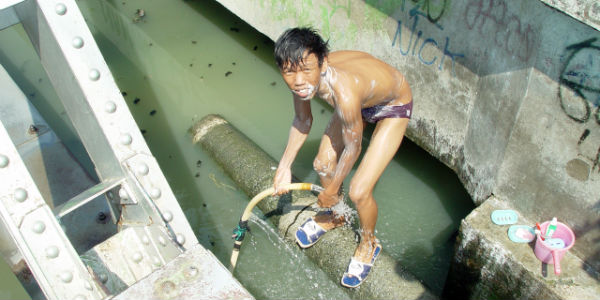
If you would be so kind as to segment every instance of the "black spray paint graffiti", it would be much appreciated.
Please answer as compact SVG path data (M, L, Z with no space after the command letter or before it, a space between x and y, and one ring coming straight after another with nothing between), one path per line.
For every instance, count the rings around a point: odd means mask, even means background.
M399 51L403 56L410 55L416 55L421 62L426 65L433 65L438 59L437 55L427 58L423 56L423 50L429 45L433 47L438 47L438 42L434 39L430 37L422 39L417 52L417 48L423 33L420 29L417 33L417 26L420 20L419 16L426 16L426 11L421 10L422 6L418 4L409 11L409 20L413 18L413 22L411 32L406 50L402 50L402 20L397 20L397 29L392 42L392 48L398 43ZM439 61L438 69L443 71L444 62L447 56L451 59L451 66L452 74L456 76L454 68L455 64L455 59L459 57L464 57L464 54L454 53L449 50L450 38L446 36L444 46L443 55ZM441 30L443 30L443 26L433 21L431 21L428 16L428 20ZM415 39L414 35L416 31L417 35ZM402 9L404 12L404 8L402 5Z
M566 47L565 62L561 70L559 81L560 83L558 93L561 108L569 118L579 123L587 123L591 119L600 126L600 46L595 44L598 39L593 38ZM593 162L592 170L597 167L600 173L600 147L595 157L589 157ZM585 129L578 141L578 146L585 142L590 133L590 129Z
M582 42L566 47L567 55L566 61L563 66L559 80L561 84L559 91L559 96L561 107L566 114L572 119L583 124L591 118L592 110L595 106L594 120L600 125L600 46L593 45L597 38L593 38ZM569 91L574 93L577 97L569 97Z
M443 15L448 5L448 0L413 0L411 1L417 5L414 7L421 7L424 14L428 19L432 23L436 23Z

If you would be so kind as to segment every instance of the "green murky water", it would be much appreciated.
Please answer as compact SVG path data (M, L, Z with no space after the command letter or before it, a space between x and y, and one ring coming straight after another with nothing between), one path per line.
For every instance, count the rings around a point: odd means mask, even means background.
M231 232L249 200L198 146L192 145L187 129L206 114L217 113L222 115L277 160L283 152L293 114L291 96L280 77L272 58L272 42L213 1L111 1L87 0L77 1L125 99L152 152L156 157L201 244L211 251L227 266L232 246ZM386 250L435 292L440 293L443 287L452 253L454 234L461 220L474 206L454 173L406 139L376 187L375 194L380 210L376 233ZM252 233L246 240L239 259L235 275L254 296L261 299L326 299L349 298L339 285L339 278L332 280L305 258L299 249L282 241L269 225L258 217L251 223ZM0 61L63 140L75 151L80 147L71 128L62 122L65 116L53 93L22 28L14 26L0 32ZM293 168L293 173L303 181L319 182L311 166L331 111L322 101L313 101L314 126ZM23 295L9 286L1 286L0 297L7 295ZM138 8L144 9L146 16L137 23L133 19ZM2 278L14 278L10 272L1 272Z

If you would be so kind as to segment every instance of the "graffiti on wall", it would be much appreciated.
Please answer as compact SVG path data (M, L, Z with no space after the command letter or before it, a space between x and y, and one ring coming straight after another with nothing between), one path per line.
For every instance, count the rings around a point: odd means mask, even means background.
M600 147L595 153L589 152L590 147L585 145L591 143L590 136L592 129L596 125L600 125L600 41L596 38L592 38L570 45L565 48L565 53L562 57L563 65L560 72L558 96L561 109L569 118L578 123L586 124L585 128L580 137L577 144L579 155L590 160L592 164L591 171L597 169L600 174Z
M420 11L431 23L436 24L441 18L444 14L448 6L449 2L448 0L411 0L416 6L414 7L420 7Z
M326 3L328 5L322 5L320 6L323 25L322 30L323 34L327 36L331 35L330 21L336 13L345 13L345 18L350 18L351 14L351 0L327 0Z
M533 52L534 32L530 24L523 24L520 17L507 11L507 3L503 0L470 0L465 8L464 18L467 28L471 30L475 30L479 35L486 38L491 37L496 47L501 49L510 56L515 56L522 62L527 62L532 56Z
M431 9L433 6L430 1L418 1L414 7L410 9L408 23L410 27L410 35L403 40L402 31L403 20L397 20L397 28L392 43L392 48L398 44L398 50L404 56L410 55L418 58L420 62L426 65L437 65L439 70L443 70L446 58L451 59L451 73L456 76L454 68L456 59L465 57L465 55L460 53L450 51L450 37L446 36L443 42L443 54L439 57L430 53L436 53L425 51L430 47L438 48L440 45L437 40L432 37L422 37L424 31L417 29L421 17L425 17L427 21L433 24L438 29L443 31L445 29L437 22L444 12L446 7L445 0L441 10L437 10L435 15L431 15ZM412 20L412 26L409 24ZM406 48L402 49L405 44ZM404 10L404 5L401 9ZM429 56L424 53L429 53Z

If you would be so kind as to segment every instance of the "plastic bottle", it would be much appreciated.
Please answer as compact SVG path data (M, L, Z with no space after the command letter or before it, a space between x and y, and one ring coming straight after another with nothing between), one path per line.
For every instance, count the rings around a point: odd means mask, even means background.
M550 223L547 229L545 236L546 239L550 239L556 230L557 226L557 218L555 217L554 216Z

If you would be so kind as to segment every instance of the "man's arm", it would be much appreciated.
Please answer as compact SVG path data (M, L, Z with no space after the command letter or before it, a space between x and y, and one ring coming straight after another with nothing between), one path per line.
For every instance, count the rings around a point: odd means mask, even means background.
M361 150L363 128L362 115L361 116L359 101L355 99L341 99L337 102L338 107L336 111L342 121L342 136L344 145L344 149L338 161L335 173L329 186L319 196L319 205L323 207L329 207L338 202L337 194L344 180L351 170L360 154Z
M275 194L281 194L289 192L285 189L281 189L281 185L286 184L291 182L291 166L295 159L301 147L307 138L307 137L312 125L312 116L310 104L310 101L303 101L294 96L294 102L295 116L290 131L287 145L280 161L275 175L274 182Z

